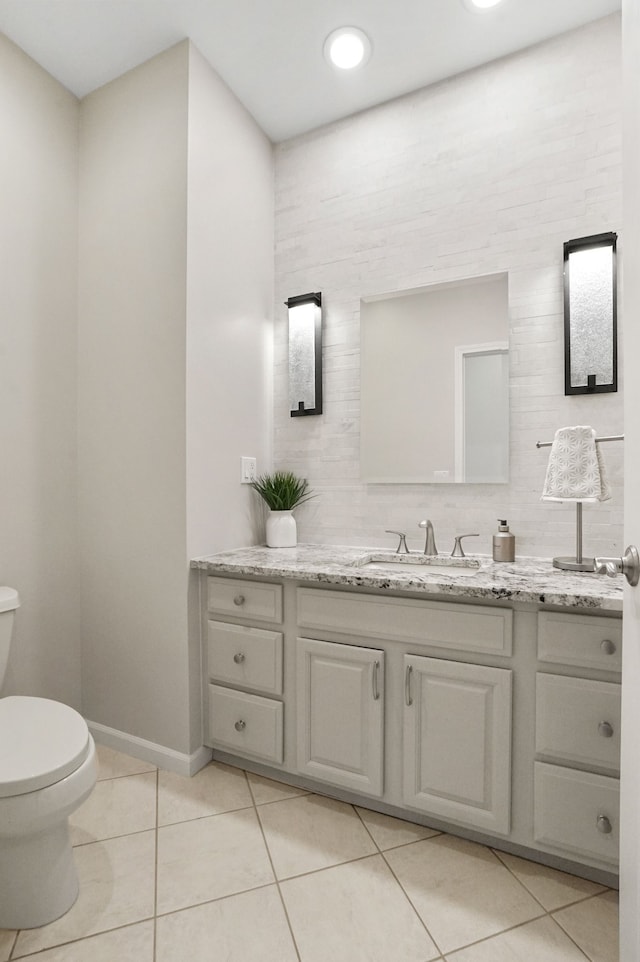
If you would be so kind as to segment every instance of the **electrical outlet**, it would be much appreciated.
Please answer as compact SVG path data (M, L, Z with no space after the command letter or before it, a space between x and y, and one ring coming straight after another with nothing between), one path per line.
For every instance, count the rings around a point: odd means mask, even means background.
M255 457L241 457L241 483L248 484L256 480L257 474L257 462Z

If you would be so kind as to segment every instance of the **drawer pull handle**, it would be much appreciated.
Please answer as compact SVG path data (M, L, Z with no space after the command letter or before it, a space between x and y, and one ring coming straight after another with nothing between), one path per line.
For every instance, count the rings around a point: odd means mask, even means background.
M245 657L244 653L240 652L238 652L233 656L233 660L237 665L241 664L245 661Z
M380 695L378 685L378 675L380 663L377 659L373 664L372 681L373 696L373 700L379 700Z
M613 655L616 651L616 646L614 642L610 639L606 639L601 642L600 646L603 653L607 655Z
M605 738L609 738L613 736L614 732L613 728L610 723L605 721L601 721L598 726L598 732L601 736Z
M234 605L238 606L242 606L245 601L245 597L241 594L237 594L233 599L233 601Z
M236 731L241 732L246 728L246 723L244 720L240 719L240 720L236 721L234 726L236 730Z
M413 700L411 694L411 678L413 670L412 666L408 665L406 669L405 676L405 702L408 707L412 706Z
M598 831L604 834L610 834L612 831L612 826L610 821L608 817L603 814L598 815L596 823Z

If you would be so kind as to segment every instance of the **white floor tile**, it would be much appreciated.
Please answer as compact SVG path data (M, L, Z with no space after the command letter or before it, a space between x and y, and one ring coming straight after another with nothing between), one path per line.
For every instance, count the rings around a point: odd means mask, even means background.
M294 786L251 773L247 773L247 775L256 806L293 797L309 794L306 790L298 788Z
M244 771L217 763L210 763L191 778L162 770L158 773L158 825L165 825L254 806Z
M157 766L96 743L98 766L98 780L155 771Z
M11 951L15 941L16 931L10 930L0 929L0 962L7 962L10 956Z
M38 962L117 962L153 962L154 930L153 919L112 931L97 935L39 953L35 956L28 956Z
M14 958L152 917L154 909L155 832L151 831L89 844L75 848L74 854L80 882L80 892L77 902L63 917L44 927L21 931L18 937Z
M297 962L297 956L277 887L273 885L160 917L157 923L157 939L156 962L177 962L183 960L190 962L211 962L217 960L228 962Z
M344 803L314 795L300 797L258 807L258 811L277 877L281 879L316 870L375 853L376 847L352 807Z
M592 962L618 962L619 956L618 911L618 894L612 890L554 913L553 917L583 950Z
M159 913L166 913L261 886L274 881L272 870L254 808L208 817L163 827L158 830L158 876L157 907Z
M375 842L381 850L385 850L423 839L432 837L441 833L417 824L358 807L356 809Z
M586 962L584 955L550 918L545 917L496 936L459 951L447 954L446 958L447 962L529 962Z
M153 772L99 781L90 796L70 818L71 840L73 845L79 845L99 840L130 834L155 828L156 820L156 773Z
M482 846L450 836L440 836L385 852L385 857L441 950L447 953L543 914L541 907L501 863L491 851Z
M499 858L543 906L548 912L568 905L586 897L606 891L606 887L571 875L534 862L500 852L496 854Z
M380 855L376 855L280 883L281 888L302 962L409 962L425 962L439 957L439 952Z

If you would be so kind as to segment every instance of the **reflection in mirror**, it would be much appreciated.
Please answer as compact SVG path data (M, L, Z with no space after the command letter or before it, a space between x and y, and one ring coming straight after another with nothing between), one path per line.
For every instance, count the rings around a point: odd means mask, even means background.
M508 479L509 446L508 275L496 274L404 292L378 296L361 301L361 476L367 483L506 483Z

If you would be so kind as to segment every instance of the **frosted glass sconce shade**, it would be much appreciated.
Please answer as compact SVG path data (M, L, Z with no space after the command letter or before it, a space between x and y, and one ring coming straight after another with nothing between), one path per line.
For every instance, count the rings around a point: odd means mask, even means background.
M291 417L322 414L322 330L321 293L310 293L289 298L285 303L288 309L289 340L288 345L289 398Z
M616 247L617 233L605 233L569 241L564 244L564 311L565 333L565 395L616 392L617 388L617 328Z

